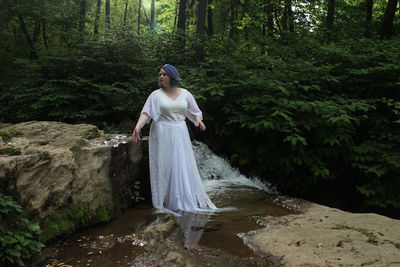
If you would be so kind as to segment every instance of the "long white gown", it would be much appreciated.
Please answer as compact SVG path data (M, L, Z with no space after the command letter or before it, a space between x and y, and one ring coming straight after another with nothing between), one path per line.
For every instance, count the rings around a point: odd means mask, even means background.
M149 152L150 174L153 207L161 211L187 211L191 212L202 211L211 211L217 209L206 193L199 174L185 120L187 117L195 124L195 115L202 117L202 113L199 108L192 94L185 89L180 88L180 92L177 98L174 100L167 96L162 89L155 90L149 96L143 108L141 113L146 113L152 120L149 139Z

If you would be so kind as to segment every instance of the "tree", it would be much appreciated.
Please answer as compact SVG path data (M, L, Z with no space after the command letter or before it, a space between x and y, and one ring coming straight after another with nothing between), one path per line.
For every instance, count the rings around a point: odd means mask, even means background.
M231 0L230 3L230 25L229 38L234 39L235 39L237 34L236 27L237 9L237 1L239 0Z
M207 26L206 30L208 35L211 36L214 34L213 17L213 11L211 5L213 1L214 0L210 0L208 1L207 14Z
M17 15L21 30L29 47L30 47L30 55L32 59L37 58L37 54L36 49L34 45L37 38L37 34L39 34L40 24L39 25L36 21L33 35L33 38L28 31L28 29L23 16L17 11Z
M155 9L155 0L151 0L151 4L150 17L150 29L152 33L154 30L154 25Z
M101 11L101 7L102 3L101 0L97 0L96 11L95 15L94 28L94 35L98 35L99 29L99 23Z
M207 8L207 0L200 0L197 10L196 31L198 43L195 49L196 50L195 54L197 59L201 59L203 58L204 50L204 41L205 27Z
M207 9L207 0L199 0L199 4L197 10L197 18L196 29L196 33L199 35L204 35L205 31L205 25Z
M105 25L106 31L109 31L111 26L110 9L110 0L106 0L105 5Z
M328 30L332 30L333 29L334 21L335 10L336 0L328 0L327 16L326 19L326 27Z
M370 35L372 22L373 6L373 0L366 0L365 4L366 10L366 24L365 35L368 36Z
M138 11L138 15L137 30L137 35L140 35L140 30L141 16L141 12L142 0L139 0Z
M3 0L0 0L0 39L1 37L3 32L6 27L5 13L5 9Z
M180 0L179 2L178 17L177 28L178 32L182 33L182 35L185 31L186 25L186 12L187 0Z
M273 36L274 31L274 27L273 10L273 0L265 0L266 2L265 7L265 11L267 15L267 26L268 36L271 37Z
M284 21L283 25L285 30L289 29L290 32L294 32L294 21L292 7L292 0L285 0L284 3Z
M381 26L380 35L382 39L383 39L391 37L394 33L394 27L393 27L396 8L398 0L388 0Z
M87 5L86 0L79 0L79 32L80 30L82 37L83 35L85 30L86 16Z
M127 16L128 10L128 6L129 0L125 0L124 14L123 19L123 26L126 26Z

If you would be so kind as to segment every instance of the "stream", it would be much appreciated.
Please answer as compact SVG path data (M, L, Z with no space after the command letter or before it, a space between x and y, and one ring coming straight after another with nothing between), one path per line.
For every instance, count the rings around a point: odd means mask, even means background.
M215 255L231 255L241 260L240 266L273 266L264 259L265 255L258 254L251 248L246 245L241 237L243 234L264 227L257 223L257 219L267 216L284 216L292 213L290 210L274 204L271 200L277 195L272 187L256 178L249 178L242 175L236 169L232 168L226 160L214 154L205 144L195 141L193 146L200 173L206 190L214 203L220 208L229 207L226 211L210 213L196 213L180 212L181 216L175 217L182 233L180 243L194 255L205 258ZM134 262L136 258L144 253L147 243L138 232L155 221L160 216L153 211L151 203L144 201L127 210L117 218L105 224L94 226L76 233L50 247L52 258L48 266L72 266L76 267L85 266L128 266L132 267L145 266ZM216 264L220 266L230 266L223 257Z

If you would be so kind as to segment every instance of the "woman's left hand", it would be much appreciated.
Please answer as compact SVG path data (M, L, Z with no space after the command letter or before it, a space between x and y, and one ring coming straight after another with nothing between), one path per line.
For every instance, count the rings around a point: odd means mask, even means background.
M202 122L204 121L198 121L197 124L198 122L198 126L201 131L205 131L206 129L206 127L204 123Z

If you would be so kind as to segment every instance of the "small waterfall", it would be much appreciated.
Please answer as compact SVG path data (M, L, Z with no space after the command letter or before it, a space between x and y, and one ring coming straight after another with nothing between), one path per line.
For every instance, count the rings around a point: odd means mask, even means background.
M269 193L276 193L276 190L269 183L261 181L260 179L256 177L248 178L243 175L236 169L231 166L227 160L216 155L204 143L197 141L193 141L193 147L196 160L202 180L203 180L206 191L211 193L218 190L218 192L233 186L240 186L256 188Z

